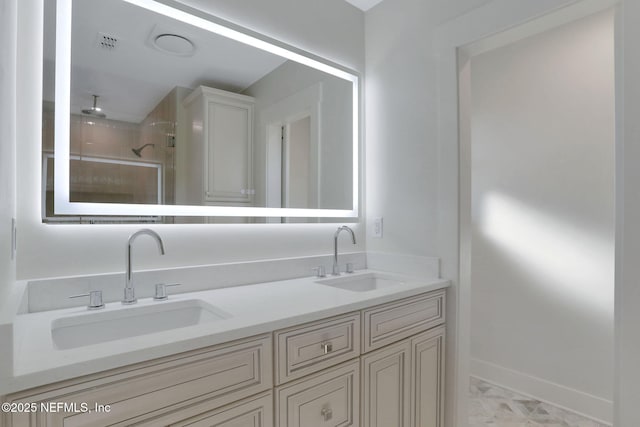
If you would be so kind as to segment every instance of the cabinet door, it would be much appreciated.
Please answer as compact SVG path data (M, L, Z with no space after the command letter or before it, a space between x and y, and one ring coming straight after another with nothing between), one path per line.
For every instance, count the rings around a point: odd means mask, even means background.
M410 397L410 343L408 339L398 343L376 351L362 357L362 414L363 426L370 427L409 427Z
M205 201L210 202L235 202L248 203L252 201L252 178L251 174L252 156L252 136L253 106L239 102L220 103L209 100L207 110L207 140L205 146Z
M444 352L445 328L442 326L418 335L411 339L411 347L412 351L411 362L411 427L443 427L444 395Z

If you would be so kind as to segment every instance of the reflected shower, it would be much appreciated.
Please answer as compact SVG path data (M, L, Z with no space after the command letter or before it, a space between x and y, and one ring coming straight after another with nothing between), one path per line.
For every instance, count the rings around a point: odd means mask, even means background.
M142 157L141 153L144 148L148 146L156 147L155 146L155 144L149 143L147 143L138 148L132 148L132 152L138 157Z
M89 108L85 109L82 109L82 113L88 115L100 118L106 118L106 114L102 112L101 108L97 106L97 100L99 96L97 95L92 95L93 97L93 106Z

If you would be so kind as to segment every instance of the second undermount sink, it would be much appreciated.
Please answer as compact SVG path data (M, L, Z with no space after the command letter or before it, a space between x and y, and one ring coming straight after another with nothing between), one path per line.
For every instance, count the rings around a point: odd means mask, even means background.
M231 316L223 311L200 300L173 301L134 307L124 307L119 309L59 318L54 320L51 325L53 343L56 349L68 349L154 333L227 319Z
M316 283L341 289L356 292L364 292L391 288L405 285L406 283L403 278L396 276L385 274L370 272L371 273L360 274L352 276L344 276L316 281Z

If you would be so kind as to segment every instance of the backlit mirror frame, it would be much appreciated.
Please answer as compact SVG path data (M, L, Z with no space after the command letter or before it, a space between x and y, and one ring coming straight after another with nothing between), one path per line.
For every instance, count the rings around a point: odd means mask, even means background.
M329 74L352 83L353 91L352 99L353 107L353 166L352 180L353 186L353 205L352 210L211 206L91 203L70 201L70 103L72 4L74 0L57 0L56 19L55 108L54 210L56 214L69 215L191 216L226 217L302 217L325 218L358 218L359 184L359 78L356 74L326 63L257 37L223 25L212 20L204 18L168 4L152 0L120 0L237 41Z

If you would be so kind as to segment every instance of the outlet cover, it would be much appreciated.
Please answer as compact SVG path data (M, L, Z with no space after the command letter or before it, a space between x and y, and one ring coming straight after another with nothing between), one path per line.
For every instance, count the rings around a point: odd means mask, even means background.
M383 236L383 218L381 217L375 217L373 221L373 237L378 238L382 238Z

